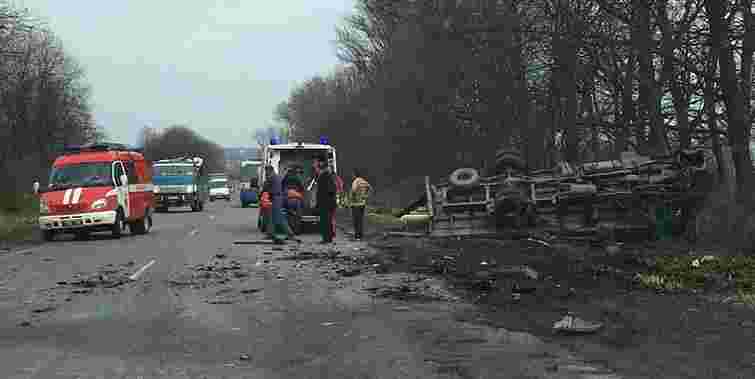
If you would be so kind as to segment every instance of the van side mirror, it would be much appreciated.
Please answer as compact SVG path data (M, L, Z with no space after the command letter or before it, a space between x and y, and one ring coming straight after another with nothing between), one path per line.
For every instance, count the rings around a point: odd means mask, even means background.
M35 195L39 194L40 186L39 182L37 181L36 180L33 184L33 192Z

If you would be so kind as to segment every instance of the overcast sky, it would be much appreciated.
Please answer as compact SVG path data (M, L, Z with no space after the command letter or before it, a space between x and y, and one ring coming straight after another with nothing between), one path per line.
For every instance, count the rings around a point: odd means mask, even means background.
M337 63L334 44L336 24L353 9L353 0L96 0L15 0L16 4L27 8L48 23L53 31L63 40L68 52L78 58L85 67L93 92L92 101L97 122L105 126L112 139L128 143L136 143L138 132L144 124L162 128L173 123L186 123L209 139L228 147L253 145L252 130L271 121L274 105L286 99L293 86L318 73L328 73Z

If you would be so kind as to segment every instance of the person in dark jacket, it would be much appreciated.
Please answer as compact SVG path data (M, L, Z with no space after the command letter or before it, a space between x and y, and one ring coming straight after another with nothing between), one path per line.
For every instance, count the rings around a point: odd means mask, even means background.
M320 226L322 239L321 243L332 243L334 238L334 216L337 206L337 191L335 179L328 165L327 158L322 157L318 159L320 169L320 173L317 180L317 206L320 218Z

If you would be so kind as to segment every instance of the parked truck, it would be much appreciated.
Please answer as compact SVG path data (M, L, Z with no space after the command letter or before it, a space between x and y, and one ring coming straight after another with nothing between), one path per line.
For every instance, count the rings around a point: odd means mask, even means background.
M209 196L208 176L201 157L180 157L178 158L155 161L153 165L153 176L156 210L166 211L171 207L182 207L189 206L195 212L202 211Z

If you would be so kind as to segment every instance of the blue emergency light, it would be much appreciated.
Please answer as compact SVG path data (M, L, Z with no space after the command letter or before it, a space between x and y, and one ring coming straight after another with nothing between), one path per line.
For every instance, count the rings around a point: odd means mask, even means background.
M329 143L328 138L324 136L321 136L320 139L320 144L324 145L328 145Z
M277 137L272 137L270 141L270 145L277 145L279 142Z

